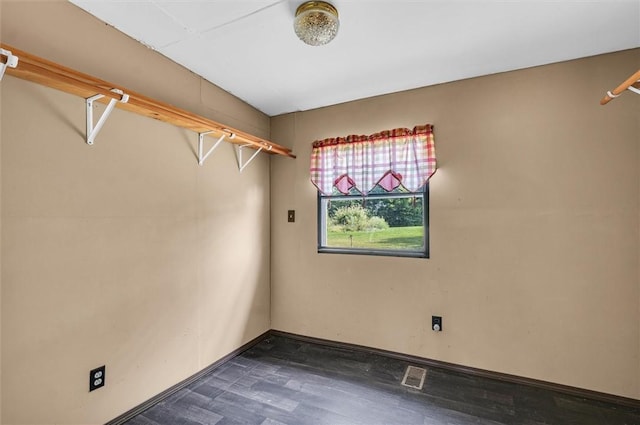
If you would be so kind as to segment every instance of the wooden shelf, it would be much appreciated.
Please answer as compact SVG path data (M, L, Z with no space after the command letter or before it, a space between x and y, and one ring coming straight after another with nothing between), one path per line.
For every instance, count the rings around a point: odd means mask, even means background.
M610 101L621 94L627 89L635 92L640 94L640 70L638 70L626 80L613 90L609 92L601 99L600 104L603 105L607 104Z
M1 48L11 51L13 55L18 57L19 61L16 68L7 67L6 74L85 98L100 94L105 96L100 101L107 104L111 99L121 100L122 96L110 90L118 89L130 97L126 103L117 102L116 107L191 130L197 133L212 132L227 136L225 141L240 145L248 145L256 150L262 148L263 152L295 158L290 149L258 137L157 100L152 99L123 87L79 72L4 44L0 44Z

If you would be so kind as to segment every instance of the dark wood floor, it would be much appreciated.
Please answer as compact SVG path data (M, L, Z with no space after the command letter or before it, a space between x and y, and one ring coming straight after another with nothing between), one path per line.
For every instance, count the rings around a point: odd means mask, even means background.
M127 422L128 425L202 425L206 424L229 425L235 424L252 425L302 425L315 424L338 425L354 424L425 425L516 425L640 425L640 410L581 398L517 384L502 382L429 367L423 390L415 390L400 385L408 363L372 353L327 347L278 336L271 336L241 355L227 362L203 378L178 392Z

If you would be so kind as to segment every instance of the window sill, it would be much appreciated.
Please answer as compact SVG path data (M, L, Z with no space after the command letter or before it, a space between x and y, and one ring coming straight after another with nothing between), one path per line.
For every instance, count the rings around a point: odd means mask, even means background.
M408 251L386 250L357 249L338 248L318 247L318 253L325 254L340 254L357 255L380 256L394 257L417 258L429 258L429 254L422 251Z

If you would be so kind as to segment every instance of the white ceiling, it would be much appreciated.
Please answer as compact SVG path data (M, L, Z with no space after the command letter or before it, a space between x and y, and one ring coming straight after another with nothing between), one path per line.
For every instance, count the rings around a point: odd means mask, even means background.
M69 0L100 19L242 99L270 116L293 111L305 110L408 89L632 48L640 47L640 0L412 0L332 0L340 14L340 29L335 40L325 46L313 47L300 42L293 31L293 17L300 0Z

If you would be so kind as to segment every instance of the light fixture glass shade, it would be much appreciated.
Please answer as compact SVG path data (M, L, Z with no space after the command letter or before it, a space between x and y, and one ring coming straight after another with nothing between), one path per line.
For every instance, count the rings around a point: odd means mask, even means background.
M309 45L316 46L327 44L336 36L339 27L338 10L332 5L323 1L309 1L300 5L297 9L294 24L295 33L302 41Z

